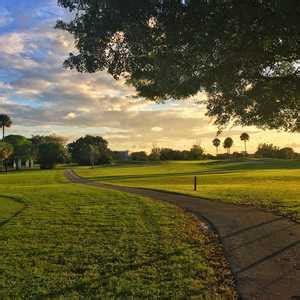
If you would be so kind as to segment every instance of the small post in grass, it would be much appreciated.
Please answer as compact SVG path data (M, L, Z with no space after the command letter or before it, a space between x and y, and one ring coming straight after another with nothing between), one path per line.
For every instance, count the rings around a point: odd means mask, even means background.
M194 191L197 191L197 176L194 176Z

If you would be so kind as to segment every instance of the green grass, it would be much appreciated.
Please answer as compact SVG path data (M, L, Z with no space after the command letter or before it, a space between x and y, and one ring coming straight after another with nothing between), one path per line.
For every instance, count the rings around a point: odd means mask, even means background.
M222 298L232 298L235 294L232 285L232 279L220 248L216 245L215 240L192 218L173 206L144 198L114 191L105 190L68 183L63 175L62 170L50 171L39 171L35 170L0 175L0 299L42 299L55 298L63 299L96 298L100 299L153 298L178 298L185 299L191 297L201 299L205 297L213 299Z
M0 195L0 225L4 223L9 219L13 217L19 212L21 211L24 206L23 204L18 201L18 199L11 198L7 197L4 197Z
M100 167L95 169L83 168L77 168L76 170L80 175L93 180L107 182L115 184L148 188L175 192L233 203L252 205L263 208L268 209L281 214L288 215L292 218L300 221L300 161L295 161L264 159L245 160L235 161L207 161L167 162L148 164L127 164L108 167ZM193 192L193 178L196 174L198 178L198 192Z

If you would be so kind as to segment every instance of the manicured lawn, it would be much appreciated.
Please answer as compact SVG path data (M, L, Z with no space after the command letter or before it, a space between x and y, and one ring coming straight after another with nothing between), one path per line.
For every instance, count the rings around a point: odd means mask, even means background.
M219 247L211 236L192 218L173 206L144 198L123 193L82 186L68 183L64 177L62 169L54 171L26 171L0 175L0 299L15 298L31 299L58 298L63 299L96 298L100 299L153 298L178 298L185 299L193 296L198 299L207 297L211 299L224 298L231 299L235 294L232 285L232 279ZM22 208L22 212L12 218Z
M251 160L227 161L202 161L180 162L169 162L142 164L129 164L106 167L100 167L95 169L83 168L77 168L76 171L82 176L94 180L129 186L134 186L182 193L217 200L234 203L247 204L272 210L285 215L290 213L291 218L300 220L300 161L295 161L264 159L253 159ZM193 192L193 178L196 174L198 178L198 192Z
M18 201L18 199L4 197L0 195L0 225L5 222L19 212L24 206L23 204Z

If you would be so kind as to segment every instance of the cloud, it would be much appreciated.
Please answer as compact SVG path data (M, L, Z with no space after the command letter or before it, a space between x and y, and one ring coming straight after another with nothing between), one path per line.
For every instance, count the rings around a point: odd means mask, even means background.
M153 127L150 129L154 132L159 132L163 131L163 128L159 127Z
M201 142L207 151L213 152L214 148L211 143L217 132L212 120L205 116L205 108L192 99L176 102L168 102L164 104L157 104L141 99L137 99L134 88L127 86L123 82L114 80L105 72L100 72L93 74L81 74L77 72L63 69L62 64L69 52L74 50L73 40L70 35L53 29L53 23L28 31L22 31L3 34L0 38L0 69L4 70L8 77L5 81L0 79L0 110L10 114L15 125L9 131L23 135L55 133L66 136L71 140L86 134L94 134L101 135L108 139L113 149L150 150L153 144L157 144L161 147L172 147L180 149L189 149L193 144ZM254 150L258 142L277 136L272 132L265 133L254 128L237 128L223 132L221 137L230 136L235 138L234 151L239 151L242 145L238 136L244 131L249 131L251 138L248 148ZM291 142L291 135L283 134L281 140ZM300 136L292 135L295 140Z
M7 26L8 25L14 21L14 19L11 15L11 13L5 8L1 8L0 6L0 28L3 27Z
M0 36L0 51L1 55L16 55L20 54L24 51L25 47L26 39L26 35L22 33L12 33L8 34L4 34Z
M69 119L69 120L77 118L77 114L73 112L69 112L65 117L65 119Z

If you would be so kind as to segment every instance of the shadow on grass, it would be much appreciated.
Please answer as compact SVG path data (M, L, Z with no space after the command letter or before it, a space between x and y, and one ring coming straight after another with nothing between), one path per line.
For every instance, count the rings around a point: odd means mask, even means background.
M205 171L187 172L167 173L144 174L132 175L109 176L103 176L91 177L87 178L92 181L121 181L131 179L146 179L150 178L167 177L188 176L192 176L210 174L227 174L232 173L235 171L227 170L229 171L223 170L225 171L219 170L221 171L215 170L217 171Z
M23 200L19 198L5 195L0 195L0 198L3 198L8 199L12 201L16 202L22 205L22 207L18 210L10 217L9 218L2 221L0 221L0 228L7 224L8 223L22 213L27 207L27 206Z
M300 241L298 240L276 251L271 254L260 259L251 264L250 264L243 268L237 271L236 274L245 272L267 261L279 255L292 248L294 248L300 245ZM278 280L280 279L279 277Z
M67 296L68 293L76 292L80 293L84 293L92 294L93 292L97 293L102 287L104 294L106 288L109 287L110 279L116 277L122 278L122 275L128 272L133 271L137 271L146 267L152 267L154 263L160 262L165 264L168 260L176 255L180 255L180 251L176 251L166 254L158 254L156 257L140 263L132 263L122 264L114 267L113 273L106 274L100 279L91 280L87 283L88 282L75 283L74 285L56 290L56 291L46 294L41 294L37 297L43 297L50 298L62 296ZM79 268L74 266L73 272L77 274L83 275L88 270L88 266ZM117 295L116 297L123 297L125 298L134 296L128 292L121 295ZM93 287L97 282L99 282L99 286ZM133 262L136 258L134 255L132 259ZM160 279L160 285L162 285L162 281ZM102 259L100 263L103 263ZM170 281L167 278L166 281Z
M290 169L300 169L300 161L275 160L271 159L249 160L251 159L242 159L238 160L227 160L217 161L203 162L199 162L199 166L200 166L204 169L198 171L174 172L159 172L152 174L143 174L121 175L101 176L97 176L89 178L90 180L97 181L121 181L133 179L147 179L160 177L187 176L203 175L207 174L211 175L218 174L229 174L238 171L239 173L252 171L263 170ZM137 164L125 163L123 164L117 164L112 166L98 167L98 169L105 168L113 168L111 169L120 168L123 166L127 168L135 168ZM156 162L154 163L144 163L139 166L143 167L156 165L157 166L168 164L168 162ZM180 165L177 166L180 168Z
M270 159L267 158L263 159L252 159L242 158L244 159L233 160L229 160L213 161L202 164L202 166L212 167L216 167L218 169L223 169L244 171L250 170L279 169L300 169L300 160L292 160Z

